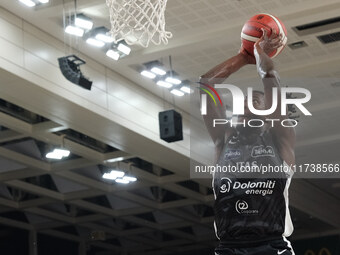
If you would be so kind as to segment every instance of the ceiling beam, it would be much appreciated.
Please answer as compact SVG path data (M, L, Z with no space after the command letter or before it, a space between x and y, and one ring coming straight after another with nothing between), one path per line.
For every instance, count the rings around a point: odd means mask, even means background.
M9 181L3 182L7 185L18 189L26 191L33 194L46 196L50 198L60 200L62 201L63 199L63 194L60 193L46 188L42 187L26 182L19 180L13 180Z
M24 135L12 130L5 130L0 132L0 143L10 142L11 141L20 139L25 138L28 136Z
M64 126L49 120L50 121L46 121L39 123L33 125L32 130L33 133L52 133L62 131L67 129L69 128Z
M43 174L45 173L43 170L35 168L27 167L24 168L15 170L11 170L6 172L1 172L0 177L0 181L3 182L16 179L22 179L34 176L38 176Z
M42 198L39 198L28 200L18 202L18 209L22 210L28 208L33 207L37 207L53 203L57 202L57 200L50 198L44 197L40 197Z
M6 225L9 226L16 228L28 230L34 230L32 225L29 224L21 221L17 221L9 218L0 216L0 224Z

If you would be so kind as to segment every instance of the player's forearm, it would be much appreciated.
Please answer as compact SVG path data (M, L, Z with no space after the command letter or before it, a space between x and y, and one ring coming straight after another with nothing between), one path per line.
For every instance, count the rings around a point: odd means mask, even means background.
M205 83L211 85L222 82L227 78L233 73L237 71L242 67L248 63L247 58L242 54L240 53L235 56L214 67L205 74L200 77L200 79L201 83Z
M274 78L277 76L274 68L274 64L271 58L263 51L261 47L254 47L254 55L256 60L256 64L258 73L262 79L267 78Z
M264 87L265 101L266 109L269 109L272 105L273 92L273 88L277 89L278 98L281 94L280 85L280 80L278 72L274 68L274 64L272 60L264 51L259 44L254 44L254 54L256 61L257 70L262 80ZM280 108L281 110L280 100L278 100L278 104L277 110L273 113L271 117L280 117Z
M214 84L221 83L233 73L240 69L244 65L249 64L247 59L241 52L239 54L233 57L218 65L200 77L200 82L202 90L200 90L200 93L204 93L204 89L208 86L209 87L214 86ZM216 107L211 99L207 103L207 115L203 116L205 124L213 141L216 146L218 146L224 142L224 138L226 131L226 127L218 126L220 127L213 127L213 119L226 119L225 105Z
M271 118L280 119L284 119L284 117L286 117L281 115L281 102L280 97L281 99L281 93L280 78L278 73L273 67L271 68L270 68L265 71L261 71L263 76L261 76L263 85L264 86L265 102L266 109L268 109L272 106L273 102L273 88L276 88L277 92L277 106L275 112L270 116Z

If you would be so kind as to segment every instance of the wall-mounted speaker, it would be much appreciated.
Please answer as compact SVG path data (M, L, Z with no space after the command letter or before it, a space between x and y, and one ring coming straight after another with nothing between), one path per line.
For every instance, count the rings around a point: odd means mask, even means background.
M60 69L65 78L71 82L80 86L88 90L91 90L92 83L93 82L84 77L79 67L81 65L85 64L86 62L78 57L74 55L69 55L71 56L66 56L58 59Z
M168 143L183 140L182 121L182 115L174 110L169 110L167 111L159 112L159 118L160 138L163 140L167 141Z

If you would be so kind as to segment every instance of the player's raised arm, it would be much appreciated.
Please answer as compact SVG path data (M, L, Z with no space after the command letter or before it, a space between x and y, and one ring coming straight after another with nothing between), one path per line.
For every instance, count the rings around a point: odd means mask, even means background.
M264 86L265 104L267 110L272 106L273 100L273 88L276 87L278 92L277 98L278 100L276 111L268 117L274 119L279 119L280 121L288 117L281 115L281 96L280 79L277 71L275 70L273 61L268 55L268 53L282 46L282 38L274 33L269 37L267 35L267 31L263 29L263 36L255 43L254 48L254 53L258 72L262 80ZM295 131L293 127L283 127L277 122L271 130L275 138L277 144L285 161L290 164L294 164L295 162L294 158L295 136Z
M255 63L254 59L245 54L241 47L240 53L233 57L216 66L209 71L205 74L200 77L200 85L202 89L200 93L205 93L203 89L209 89L209 86L214 87L215 84L220 84L233 73L240 69L243 66L250 63ZM222 145L224 142L225 135L231 135L231 130L230 125L218 125L215 127L213 127L213 119L226 119L226 109L225 102L223 102L223 108L220 104L216 106L212 99L207 99L207 114L203 116L205 124L211 137L213 141L216 146Z

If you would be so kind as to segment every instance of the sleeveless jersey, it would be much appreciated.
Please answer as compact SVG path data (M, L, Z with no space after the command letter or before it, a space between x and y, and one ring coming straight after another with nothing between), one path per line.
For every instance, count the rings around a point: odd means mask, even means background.
M216 235L223 244L230 245L246 244L261 242L289 236L293 232L293 228L288 207L288 190L293 172L288 172L280 171L267 177L261 173L253 174L249 179L249 173L245 173L226 171L215 171L213 178L213 187L215 198L214 210L215 214L215 220L214 224ZM287 165L281 158L273 142L271 133L267 131L258 136L255 141L250 144L238 132L228 138L218 159L217 164L221 166L234 166L234 169L247 169L265 166L280 166L284 165L290 170Z

